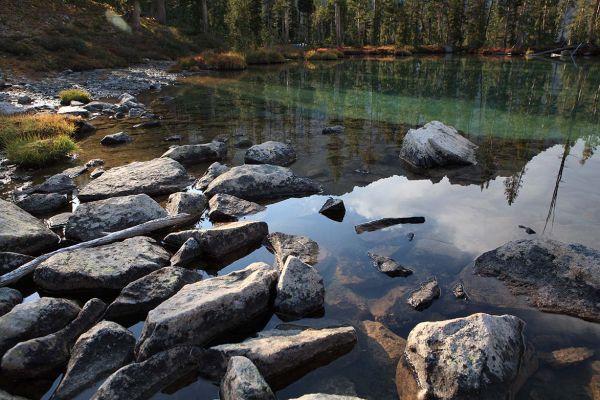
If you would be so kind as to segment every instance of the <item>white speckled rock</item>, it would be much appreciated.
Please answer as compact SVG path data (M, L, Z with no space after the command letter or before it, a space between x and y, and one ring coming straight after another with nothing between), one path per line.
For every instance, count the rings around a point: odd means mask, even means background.
M265 240L265 245L268 250L275 254L276 258L276 265L281 269L289 256L293 256L297 257L303 262L313 265L318 261L319 249L318 243L306 236L294 235L278 232L270 233Z
M170 195L165 208L168 214L174 216L180 214L187 214L196 216L200 216L204 211L206 209L207 201L206 197L201 193L192 191L193 192L178 192Z
M459 134L455 128L447 126L438 121L433 121L418 129L410 129L404 138L400 153L400 158L417 167L428 168L450 165L465 165L476 164L476 153L477 146Z
M277 286L277 293L275 301L275 306L277 313L290 319L295 319L310 315L320 311L323 307L325 291L322 277L315 268L303 262L297 257L291 256L287 258L281 273Z
M226 373L221 383L220 392L221 400L276 400L275 396L254 364L246 357L235 356L230 358Z
M246 151L244 161L248 164L267 164L285 166L292 164L296 159L296 153L291 145L275 141L269 141L252 146Z

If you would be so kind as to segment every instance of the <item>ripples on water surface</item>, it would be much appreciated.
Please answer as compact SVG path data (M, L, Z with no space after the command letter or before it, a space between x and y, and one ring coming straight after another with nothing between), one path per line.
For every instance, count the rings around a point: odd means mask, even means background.
M481 59L453 57L386 60L347 60L340 62L258 68L235 74L208 74L186 78L181 85L164 89L159 95L177 96L173 104L161 106L153 93L141 99L166 119L161 128L132 133L136 141L123 147L104 148L97 143L101 136L129 126L102 122L104 128L82 142L82 159L105 158L108 167L159 156L169 146L162 139L173 134L183 134L184 143L203 143L217 136L230 137L229 164L242 164L244 152L233 145L241 134L258 143L265 140L290 140L298 152L298 161L290 167L298 174L318 179L325 187L324 195L278 202L253 218L268 221L270 230L310 236L320 244L322 260L316 265L326 282L326 316L299 322L319 326L341 321L359 327L362 320L378 320L404 338L418 322L465 316L478 311L515 314L527 322L527 335L540 353L571 346L587 346L600 352L600 325L569 317L542 313L503 293L476 289L479 281L471 279L470 264L476 256L513 239L529 237L518 225L531 226L539 235L600 248L600 172L598 108L600 84L600 64L593 62L563 63L540 60ZM348 393L371 399L397 399L394 383L395 366L360 333L358 346L349 354L309 374L277 393L282 399L310 392ZM411 171L398 158L398 150L406 130L435 119L456 127L480 146L478 166L439 171ZM599 374L599 360L560 370L542 367L520 393L519 398L552 399L591 398L589 383L593 373ZM442 297L422 313L406 306L407 295L419 282L436 275L442 289ZM426 224L398 226L357 236L353 226L379 217L425 216ZM391 278L374 270L367 256L367 250L390 256L416 272L407 278ZM348 212L340 224L317 213L329 193L343 198ZM217 387L200 381L169 395L156 397L185 398L218 398ZM258 260L271 263L274 257L262 248L218 272L223 275ZM470 302L456 301L451 292L452 284L463 278L478 299ZM344 124L347 133L339 136L321 136L322 126ZM208 165L191 167L191 172L199 176ZM268 328L281 322L274 316ZM415 233L412 242L406 236Z

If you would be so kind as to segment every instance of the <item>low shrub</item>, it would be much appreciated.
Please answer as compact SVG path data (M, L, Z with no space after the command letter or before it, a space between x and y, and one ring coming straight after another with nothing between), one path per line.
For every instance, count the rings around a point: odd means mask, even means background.
M43 166L49 163L63 159L67 157L79 148L70 137L66 135L61 135L45 138L35 135L26 137L24 136L9 141L6 145L5 150L7 158L12 162L22 165L36 167Z
M36 43L45 49L51 51L56 51L69 49L74 50L79 53L87 52L88 47L84 40L80 38L76 37L67 37L56 35L45 35L36 39Z
M246 53L245 58L247 65L266 64L282 63L286 61L285 60L284 55L279 52L275 50L267 49L258 49Z
M242 54L235 52L224 52L220 53L211 51L207 51L195 56L180 58L175 65L170 68L170 72L178 72L186 70L200 70L204 69L215 70L242 70L247 67L246 60Z
M68 105L74 100L83 103L89 103L92 99L91 94L85 90L77 89L67 89L59 92L60 102L62 105Z
M0 116L0 148L6 147L9 142L22 138L36 137L41 138L47 138L61 135L70 136L74 134L76 130L74 119L69 117L53 114L38 114L36 115L26 115Z
M340 58L338 53L342 53L336 50L334 52L330 49L318 49L316 50L311 50L305 53L305 57L307 60L312 61L338 60ZM343 53L342 56L343 58Z

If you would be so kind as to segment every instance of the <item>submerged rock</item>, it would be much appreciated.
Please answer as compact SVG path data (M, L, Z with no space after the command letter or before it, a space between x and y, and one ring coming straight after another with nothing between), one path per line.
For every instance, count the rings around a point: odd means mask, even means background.
M193 184L193 188L195 189L204 191L215 178L231 169L229 167L218 162L214 162L214 163L210 165L204 174Z
M126 143L133 141L133 139L130 135L125 132L118 132L118 133L107 135L102 138L100 142L101 144L106 145L114 145Z
M340 199L335 199L330 197L321 208L318 212L322 214L333 220L341 222L345 215L346 210L343 201Z
M422 283L420 287L416 290L412 292L408 299L407 303L419 312L429 307L435 299L439 298L441 292L437 280L433 279L432 280Z
M2 358L1 367L3 373L18 379L38 377L48 375L61 369L68 361L71 348L79 336L95 324L101 318L106 306L100 299L91 299L84 305L76 318L63 328L55 333L21 342L6 352Z
M13 203L0 199L0 252L13 252L29 254L35 254L39 252L50 250L57 245L59 241L59 237L50 230L44 223L23 210Z
M92 292L100 290L121 290L129 283L169 264L170 255L152 239L147 237L134 237L121 242L90 248L75 250L54 255L40 264L35 270L33 278L35 283L45 290L56 292L68 291L73 292Z
M468 317L436 322L424 322L417 325L409 334L403 359L398 366L396 384L401 398L454 399L468 399L497 400L513 398L524 379L521 375L531 371L525 367L525 351L526 345L523 333L525 323L516 317L509 315L495 316L479 313Z
M141 162L133 162L129 164L107 170L104 174L87 184L79 193L79 200L84 201L96 200L111 197L145 193L149 195L157 195L168 194L180 191L192 183L193 179L181 164L169 158L158 158L149 161Z
M23 298L21 293L18 290L6 287L0 287L0 316L4 315L13 309L13 307L22 302Z
M164 301L176 294L183 286L200 281L201 277L197 272L175 267L164 267L130 283L124 287L118 297L109 306L105 314L104 318L110 320L118 320L139 317L144 318L149 311L155 308Z
M547 239L514 240L480 256L475 261L474 272L479 275L496 277L505 283L514 295L526 295L530 305L544 311L566 314L593 321L600 322L600 303L597 298L600 288L600 251L578 244L569 244Z
M316 269L305 263L295 256L289 256L286 261L277 284L277 292L275 300L275 306L276 312L286 318L293 319L297 319L307 316L313 315L323 309L325 290L322 277Z
M31 188L28 192L33 193L57 193L68 194L72 192L76 187L71 177L63 173L59 173L48 178L42 183Z
M206 209L207 201L206 197L201 193L191 191L193 192L178 192L170 195L165 208L168 214L174 216L180 214L188 214L194 216L201 216L205 209Z
M117 197L85 203L80 205L69 219L65 229L65 236L70 239L82 241L86 241L105 236L107 233L114 232L138 225L142 223L167 216L167 212L155 201L146 194L139 194L129 196Z
M547 363L556 368L562 368L572 366L578 364L587 360L594 356L595 352L594 350L584 347L571 347L553 351L549 353L543 353L540 358Z
M381 323L373 321L363 321L362 326L368 337L380 347L386 354L390 361L397 363L400 358L403 354L405 349L406 340L397 335Z
M292 146L281 142L273 141L268 141L253 146L248 149L245 154L244 160L246 164L267 164L285 166L292 164L296 159L296 153Z
M193 345L202 346L215 339L254 322L268 312L269 304L278 276L277 270L264 263L254 263L243 269L226 275L205 280L184 286L179 292L149 312L136 348L137 360L143 360L156 353L177 345Z
M460 299L468 299L468 296L467 296L462 283L457 283L459 284L456 284L453 290L453 295L454 293L455 298Z
M413 271L404 267L400 264L391 258L379 255L369 252L368 255L371 259L374 267L381 272L391 277L405 277L411 275Z
M160 157L167 157L184 164L191 164L215 161L219 161L226 157L227 151L227 147L225 143L218 141L212 141L214 142L203 144L187 145L173 146Z
M73 399L84 390L92 387L132 360L135 341L133 334L123 327L113 322L101 321L79 337L71 350L68 365L64 376L52 397L53 400L66 400Z
M268 235L264 242L266 248L276 256L276 265L282 268L289 256L294 256L299 258L302 262L313 265L318 262L319 248L318 244L307 236L293 235L287 234L280 232L275 232Z
M275 400L276 398L274 394L262 376L257 368L247 357L235 356L230 358L226 372L220 386L220 398L223 400Z
M33 215L39 215L48 214L59 210L67 205L68 201L65 195L56 193L44 194L38 193L40 194L32 194L23 198L16 203L19 207Z
M20 266L32 261L34 257L17 253L9 252L0 252L0 274L5 274L12 271Z
M299 177L293 174L290 169L284 167L265 164L261 165L244 165L232 168L228 171L220 175L211 182L205 192L209 198L219 193L233 195L248 200L272 199L277 198L297 196L305 196L317 193L322 190L321 186L316 182L308 178Z
M417 167L424 168L429 168L450 165L472 165L477 163L475 151L478 147L467 139L458 134L457 130L438 121L433 121L418 129L410 129L404 138L400 152L400 158L409 163Z
M267 208L256 203L247 201L231 195L223 194L217 194L210 199L209 204L209 218L213 221L220 222L231 221L235 221L240 217L247 215L254 214L265 210Z

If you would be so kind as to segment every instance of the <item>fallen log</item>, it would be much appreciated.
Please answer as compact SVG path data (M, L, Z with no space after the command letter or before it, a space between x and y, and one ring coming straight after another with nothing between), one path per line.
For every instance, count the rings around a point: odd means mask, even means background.
M355 226L355 230L357 234L361 234L365 232L370 232L386 228L394 225L401 224L420 224L425 223L425 217L406 217L404 218L384 218L377 220L367 222Z
M54 255L65 252L108 244L116 241L147 234L156 231L184 224L190 222L194 217L188 214L179 214L179 215L161 218L153 220L119 231L110 233L105 236L63 248L54 251L40 256L10 272L0 276L0 287L4 287L17 281L31 273L41 263Z

